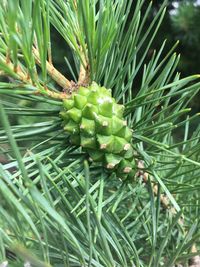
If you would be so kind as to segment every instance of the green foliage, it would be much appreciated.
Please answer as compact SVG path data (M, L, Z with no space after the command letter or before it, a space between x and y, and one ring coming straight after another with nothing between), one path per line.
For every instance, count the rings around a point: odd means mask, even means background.
M4 82L0 82L0 116L1 120L0 139L0 151L8 160L6 164L0 164L0 262L5 261L10 250L15 260L9 259L11 266L22 266L24 261L30 262L32 266L135 266L142 267L171 266L178 262L185 262L192 257L191 248L194 242L198 250L200 245L199 215L200 211L198 190L200 186L200 126L191 133L190 126L192 121L199 118L199 114L191 115L189 106L192 99L200 89L199 74L183 78L175 71L180 59L174 51L176 44L165 56L165 41L147 62L148 53L165 14L166 1L162 5L146 31L144 26L151 10L151 1L144 15L140 13L145 1L139 0L134 3L130 1L98 1L90 0L80 1L22 0L16 1L4 0L0 8L0 69L7 78ZM89 164L84 151L71 145L69 136L64 132L59 114L63 104L60 79L52 72L50 27L55 27L72 51L75 66L70 66L75 82L79 80L78 74L82 68L89 76L89 81L94 81L111 89L116 102L126 105L124 114L133 133L132 143L138 163L138 172L130 183L119 181L114 174L105 173L101 166ZM33 121L11 126L8 119L11 115L17 118L31 117ZM165 210L162 205L163 195L167 197L172 208ZM135 82L141 72L142 76L141 83ZM175 134L182 131L185 133L177 139ZM135 12L129 21L131 7ZM148 176L144 184L144 176Z
M199 43L200 35L200 31L198 25L199 16L200 12L200 8L199 6L195 6L194 3L185 2L185 3L180 4L179 8L178 8L176 13L172 16L172 20L176 31L179 35L182 41L185 43L189 46L195 46Z
M172 28L176 38L180 40L180 49L183 55L180 66L181 71L184 71L184 73L199 72L200 54L199 44L200 40L199 20L200 16L200 6L195 4L190 1L185 1L178 7L177 12L173 15L171 17Z

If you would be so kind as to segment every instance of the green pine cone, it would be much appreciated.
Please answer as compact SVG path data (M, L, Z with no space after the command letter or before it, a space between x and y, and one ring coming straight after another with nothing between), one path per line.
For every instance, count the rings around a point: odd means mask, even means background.
M132 132L128 127L126 122L123 117L124 106L117 104L115 100L111 95L111 90L108 90L104 87L100 87L94 82L87 88L83 87L79 87L78 91L72 94L71 98L63 101L64 110L60 114L64 122L64 128L70 135L70 140L72 144L82 147L88 154L91 160L95 162L101 162L106 169L110 171L114 171L118 177L122 179L134 178L136 166L133 153L133 149L131 144Z

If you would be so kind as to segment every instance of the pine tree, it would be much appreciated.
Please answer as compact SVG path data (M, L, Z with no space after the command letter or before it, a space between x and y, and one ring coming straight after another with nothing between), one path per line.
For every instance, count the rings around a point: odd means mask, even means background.
M0 116L1 120L0 141L1 153L7 162L0 165L0 266L33 266L37 267L86 266L108 267L119 266L155 267L160 266L170 267L180 263L187 267L189 259L191 263L199 253L200 239L200 208L199 204L200 154L200 127L190 130L191 121L199 120L199 114L192 114L189 105L194 96L198 93L200 87L199 74L184 78L176 70L180 57L174 51L177 44L165 53L165 40L159 50L149 55L166 10L167 0L163 2L158 12L146 28L146 23L152 7L152 2L141 0L134 1L122 0L15 0L3 0L0 6L0 68L2 79L0 83ZM51 42L52 29L56 30L65 41L70 50L63 62L71 73L72 80L61 73L54 65L54 48ZM148 6L142 14L143 6L148 2Z
M181 50L184 54L184 58L182 54L180 69L185 73L191 73L195 70L199 72L200 68L199 69L200 57L199 55L200 53L199 43L200 39L200 31L199 27L200 21L200 6L192 2L194 1L185 1L180 4L177 10L173 16L171 16L171 19L173 31L176 37L180 40Z

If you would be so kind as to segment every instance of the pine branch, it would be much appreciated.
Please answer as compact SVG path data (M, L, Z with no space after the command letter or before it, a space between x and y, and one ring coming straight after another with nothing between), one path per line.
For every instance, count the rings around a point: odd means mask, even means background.
M50 89L45 85L41 85L38 81L36 85L35 82L31 80L31 79L28 73L26 73L18 64L17 68L15 67L13 63L9 60L3 59L1 56L0 62L1 60L1 64L3 64L6 66L6 70L2 71L1 72L0 74L4 76L6 75L11 77L20 81L24 84L30 85L35 87L38 89L33 93L37 95L39 94L47 96L51 98L58 99L62 100L70 97L70 95L65 92L57 92ZM70 84L70 88L72 87L72 83L68 82L68 80L53 67L50 67L50 66L49 62L47 65L47 69L52 72L51 73L52 77L58 82L63 85L67 82L67 86L68 85Z
M79 74L78 83L80 85L85 85L89 84L90 80L90 78L89 65L83 52L81 53L82 55L82 59L80 65L80 70Z
M174 207L171 207L170 201L168 197L166 195L162 194L160 196L160 200L162 205L164 209L168 210L172 215L176 214L176 211ZM136 176L138 177L142 177L143 182L146 184L148 184L150 177L148 173L143 171L142 171L145 167L143 162L140 160L138 163L138 168L139 170ZM159 193L158 186L156 185L151 181L150 180L153 191L153 192L155 196L158 196L158 191ZM179 221L180 224L182 224L182 221Z
M198 244L197 236L194 232L197 228L197 212L186 207L184 213L190 215L183 221L178 203L183 206L186 194L192 194L191 205L199 205L195 190L200 187L198 180L200 176L199 167L199 129L192 138L188 137L189 123L198 116L183 118L189 112L188 103L199 90L199 83L194 80L200 77L194 76L182 79L175 72L180 57L171 51L162 60L161 55L164 48L164 43L159 51L154 53L148 65L145 61L165 12L166 0L144 32L145 26L150 13L152 2L147 6L145 14L141 16L141 10L145 1L92 1L62 0L39 1L33 2L29 0L29 6L23 1L15 2L4 16L11 19L17 12L17 23L12 21L7 26L7 20L0 17L0 23L3 34L0 39L2 63L2 71L8 76L22 83L22 90L19 83L0 83L0 92L6 96L0 101L5 107L1 117L5 128L0 130L0 142L11 142L5 154L9 155L10 162L0 166L0 192L4 202L0 209L0 219L4 227L0 230L0 252L6 261L5 250L15 239L28 244L26 248L33 249L40 260L52 264L77 265L112 266L118 265L126 267L131 266L157 266L166 261L166 255L170 255L168 266L183 257L188 258L186 254L194 243ZM86 85L93 80L112 90L112 95L117 101L126 105L125 115L129 125L133 130L132 146L141 160L138 164L139 174L144 183L121 184L113 175L103 171L99 163L93 164L84 171L83 162L86 156L82 149L73 146L69 143L70 135L64 131L58 114L62 105L61 101L48 100L48 97L61 100L70 96L66 92L59 92L48 87L48 76L65 90L74 90L80 85ZM73 53L76 71L71 71L79 75L77 84L63 76L53 65L49 49L50 36L49 17L53 25L66 41ZM176 129L185 126L184 140L175 144L173 138ZM140 87L133 92L135 78L143 70ZM36 122L21 123L20 116L33 117ZM15 118L18 125L9 125L6 114ZM144 164L150 157L155 164L144 169ZM41 69L41 76L37 74L36 63ZM132 3L135 9L133 16L130 16ZM167 212L160 212L160 201L162 206ZM145 183L149 189L149 196L144 188ZM6 98L9 94L13 96L11 100ZM159 183L165 193L160 193L160 188ZM26 107L20 102L26 100ZM32 29L23 27L30 24ZM51 102L57 107L52 109ZM34 94L48 96L46 98ZM154 184L153 177L158 183ZM15 154L16 161L12 161ZM177 202L172 195L176 195Z
M64 91L70 91L72 87L72 83L63 75L50 63L47 61L46 60L46 65L47 71L48 73L55 82L62 87ZM33 48L33 53L37 64L40 65L41 65L41 63L39 54L38 50L34 47Z
M168 211L172 216L172 217L177 214L177 212L175 208L171 206L169 198L165 195L164 194L160 194L159 199L160 197L160 201L164 209ZM146 184L148 184L150 178L148 173L141 170L145 168L144 165L145 164L141 161L138 162L138 163L138 168L139 170L137 174L138 177L142 177L143 182ZM200 267L200 256L197 255L197 256L192 257L189 261L189 267ZM158 185L154 184L151 180L150 182L153 190L154 195L157 197L159 192ZM184 229L184 218L180 218L178 221L179 224L182 229ZM197 248L195 244L193 244L191 251L193 253L197 253ZM187 233L185 230L185 233Z

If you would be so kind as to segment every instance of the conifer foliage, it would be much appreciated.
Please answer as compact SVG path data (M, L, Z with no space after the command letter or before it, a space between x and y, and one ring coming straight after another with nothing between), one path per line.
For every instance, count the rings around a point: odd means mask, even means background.
M167 1L164 1L151 23L146 27L153 3L143 0L132 1L122 0L4 0L0 3L0 147L2 162L0 166L0 265L7 266L63 267L67 266L126 267L133 266L142 267L173 266L178 263L188 265L188 261L200 253L200 208L199 204L200 174L200 126L191 130L190 123L195 120L199 121L199 114L191 113L190 102L200 89L199 74L183 78L176 70L180 57L174 52L176 44L169 51L165 51L165 40L159 50L151 53L154 40L164 17ZM54 49L51 37L53 28L67 44L66 57L62 60L74 79L64 76L54 65ZM144 11L143 6L148 4Z

